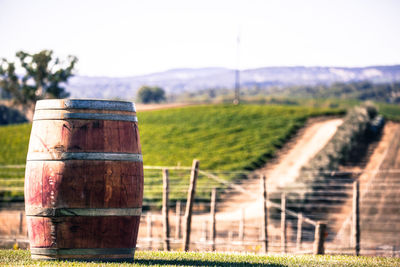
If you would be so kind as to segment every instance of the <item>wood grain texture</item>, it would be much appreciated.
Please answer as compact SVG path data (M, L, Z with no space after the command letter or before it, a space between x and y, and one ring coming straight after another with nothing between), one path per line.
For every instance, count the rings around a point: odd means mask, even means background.
M27 162L26 168L25 199L27 205L39 207L78 208L132 208L141 207L143 195L143 170L141 162L98 161L69 160L71 161L33 161Z
M32 234L30 241L31 248L60 248L64 249L104 248L135 248L140 216L102 217L86 217L82 216L53 218L33 217L29 216L30 234Z
M55 243L55 241L52 236L52 222L48 218L38 217L33 217L27 216L27 224L30 246L33 247L54 247Z
M141 153L139 135L137 123L133 122L117 121L81 120L43 120L33 122L29 147L29 152L47 152L51 153L68 152L109 152L132 153Z
M135 248L140 218L137 213L133 213L128 216L121 216L114 214L122 209L136 209L140 213L143 196L143 165L142 161L108 160L93 158L85 160L69 159L61 159L55 156L64 153L120 153L124 158L124 153L133 154L141 154L138 126L137 122L108 120L66 119L50 119L33 121L29 147L25 179L25 196L26 210L31 211L38 210L47 211L40 213L28 213L27 222L31 248L54 249L58 251L72 249ZM51 259L62 258L91 259L105 258L112 259L129 258L129 255L61 255L57 253L53 255L36 255L32 256ZM126 116L137 115L133 112L124 111L81 109L77 110L69 109L61 113L89 113L120 114ZM44 160L30 160L29 154L45 153L52 155ZM83 209L89 216L79 213L56 213L62 209ZM51 109L40 110L40 113L55 113ZM103 211L98 216L94 213L97 209ZM66 103L60 102L60 108ZM112 212L105 212L106 208Z

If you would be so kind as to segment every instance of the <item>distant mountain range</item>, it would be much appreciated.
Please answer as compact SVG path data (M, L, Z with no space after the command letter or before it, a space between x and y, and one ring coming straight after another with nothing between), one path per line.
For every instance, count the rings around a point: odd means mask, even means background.
M165 89L167 93L178 94L184 92L193 92L206 89L234 88L235 76L235 70L223 68L201 68L197 69L175 69L167 71L145 75L121 78L77 76L73 77L66 86L67 91L70 92L72 98L94 98L111 99L115 98L124 99L131 99L135 97L137 91L142 85L159 86ZM335 82L350 82L368 80L375 83L390 82L400 82L400 65L394 65L392 66L374 66L354 68L336 67L271 67L243 70L240 73L241 86L246 87L251 87L255 86L266 88L274 86L311 85L322 84L326 85Z

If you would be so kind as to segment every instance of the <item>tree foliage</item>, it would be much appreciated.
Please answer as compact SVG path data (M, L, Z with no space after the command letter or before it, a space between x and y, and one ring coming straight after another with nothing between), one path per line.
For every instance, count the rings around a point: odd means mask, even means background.
M165 91L161 88L156 86L154 87L147 86L143 86L139 89L138 94L138 100L143 103L149 103L153 102L158 103L162 101L165 101L166 97L165 96Z
M23 51L16 52L17 62L11 62L4 58L0 60L0 87L11 96L16 104L20 104L27 108L33 107L36 101L45 98L63 98L69 95L60 84L66 83L71 76L73 76L73 72L75 65L78 60L75 56L68 56L64 62L58 58L53 57L53 51L49 50L43 50L35 54L30 54Z

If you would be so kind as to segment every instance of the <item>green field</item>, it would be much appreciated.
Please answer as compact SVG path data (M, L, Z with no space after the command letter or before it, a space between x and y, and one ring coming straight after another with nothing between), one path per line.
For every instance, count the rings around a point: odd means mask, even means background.
M175 165L179 163L184 166L190 166L194 157L200 160L202 169L221 170L251 170L261 166L269 158L273 155L277 148L283 145L287 138L303 125L307 118L311 116L323 115L342 114L342 110L326 109L318 109L303 107L244 105L237 106L227 105L209 105L142 112L138 113L141 139L145 165Z
M341 109L317 108L289 106L245 105L234 106L230 105L203 105L180 108L138 112L139 128L145 165L172 166L191 166L193 158L199 159L201 170L223 170L236 171L253 170L261 166L274 155L275 151L284 144L289 137L311 116L330 115L340 115L345 112ZM27 124L0 127L0 165L24 164L26 156L31 125ZM145 170L145 199L152 201L159 200L161 196L160 192L161 172L157 170ZM184 198L189 175L189 171L171 171L171 199L179 199ZM0 189L23 184L14 179L24 177L24 168L0 168ZM211 184L205 177L199 177L198 189L198 197L208 198ZM233 175L222 177L227 180L238 178ZM21 196L22 192L13 192L13 196Z
M217 253L205 253L191 252L187 253L181 252L153 252L139 251L135 253L135 261L133 264L125 263L108 263L92 262L88 263L69 261L35 261L30 259L30 252L26 250L0 250L0 265L9 266L75 266L79 267L88 266L272 266L280 267L287 266L337 266L341 267L350 266L400 266L400 258L368 257L342 256L312 256L308 255L300 256L287 255L267 256L262 256L251 254Z
M400 104L389 104L379 103L378 105L379 111L387 120L391 120L395 121L400 122Z
M0 165L6 165L25 164L31 128L31 124L26 123L24 124L8 125L0 127ZM4 175L2 172L0 175Z
M193 158L200 159L200 169L216 171L244 171L253 170L263 165L310 116L331 115L340 115L344 113L343 109L321 108L298 106L258 105L202 105L142 112L138 113L141 142L145 165L170 166L191 166ZM0 126L0 200L23 200L23 178L25 169L20 167L1 167L5 165L21 165L25 163L31 124ZM161 199L161 186L162 176L160 170L151 170L145 169L145 202L150 203L159 203ZM186 170L170 170L171 191L170 196L171 200L185 199L190 171ZM204 176L200 175L197 187L197 199L209 199L210 189L218 184ZM380 113L388 119L400 120L400 105L379 104ZM218 173L220 177L227 180L237 179L238 175Z

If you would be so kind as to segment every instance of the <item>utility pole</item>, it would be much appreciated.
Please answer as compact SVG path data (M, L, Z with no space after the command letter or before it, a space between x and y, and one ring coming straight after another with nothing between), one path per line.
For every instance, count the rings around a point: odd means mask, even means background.
M235 72L235 97L233 101L233 104L238 105L240 101L240 75L239 66L240 44L240 32L239 30L237 37L237 56L237 64Z

